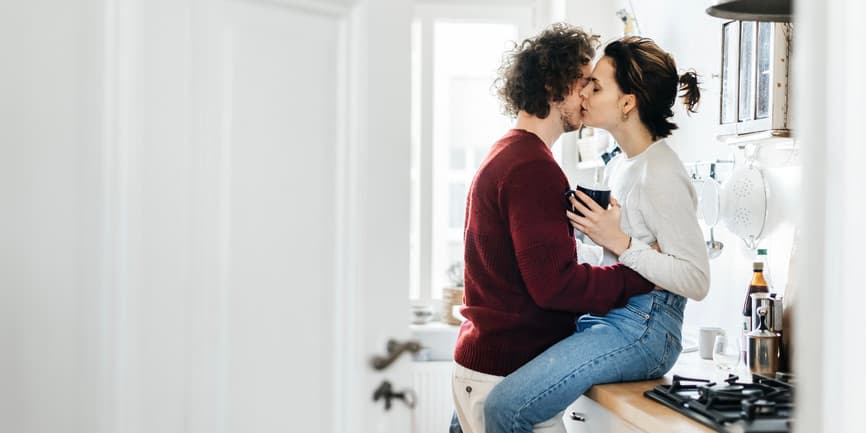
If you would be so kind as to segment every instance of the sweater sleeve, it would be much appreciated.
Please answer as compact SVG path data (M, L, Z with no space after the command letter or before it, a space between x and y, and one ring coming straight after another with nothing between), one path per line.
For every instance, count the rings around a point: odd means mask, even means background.
M639 210L648 228L654 235L661 251L657 252L638 239L633 239L632 246L619 257L620 262L635 270L660 287L691 299L700 300L706 296L710 286L709 263L702 231L698 223L696 213L697 199L689 180L672 170L653 170L653 178L640 180L640 189Z
M565 212L565 201L564 194L567 188L567 181L555 161L535 160L514 168L504 177L500 186L500 208L505 214L512 240L519 270L531 297L538 306L547 309L581 313L605 314L612 309L623 306L631 296L651 291L655 286L635 272L622 264L600 267L577 263L576 246Z

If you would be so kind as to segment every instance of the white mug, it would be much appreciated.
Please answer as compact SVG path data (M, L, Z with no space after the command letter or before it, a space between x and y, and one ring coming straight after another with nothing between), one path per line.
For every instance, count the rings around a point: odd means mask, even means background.
M713 348L716 336L721 335L725 335L724 329L717 327L701 327L699 331L698 340L698 344L699 354L702 359L713 360Z

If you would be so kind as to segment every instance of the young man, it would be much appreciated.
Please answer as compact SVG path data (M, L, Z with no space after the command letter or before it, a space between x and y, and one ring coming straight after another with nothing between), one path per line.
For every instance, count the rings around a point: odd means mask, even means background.
M461 328L456 346L452 388L457 418L467 433L484 433L484 402L488 393L504 377L575 331L575 316L585 313L603 314L614 308L623 306L631 296L650 292L655 286L623 265L595 267L577 262L576 244L565 213L568 181L549 150L562 133L577 130L581 126L580 93L590 73L597 40L580 29L564 24L557 24L517 46L500 69L499 92L508 113L517 117L516 127L495 143L477 172L469 191L465 228L465 289L463 314L467 319ZM554 431L562 425L554 420L536 425L535 431ZM451 431L460 431L455 422Z

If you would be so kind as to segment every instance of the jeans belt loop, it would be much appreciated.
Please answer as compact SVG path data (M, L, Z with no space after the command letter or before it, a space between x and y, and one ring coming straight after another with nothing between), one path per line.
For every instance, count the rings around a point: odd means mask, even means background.
M675 307L677 307L678 301L678 297L674 295L675 294L669 292L665 292L664 295L664 302L669 305Z

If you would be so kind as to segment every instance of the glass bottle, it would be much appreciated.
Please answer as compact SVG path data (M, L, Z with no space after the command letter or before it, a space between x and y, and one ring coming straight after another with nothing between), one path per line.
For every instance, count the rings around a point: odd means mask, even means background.
M744 362L748 362L746 352L747 342L746 335L753 330L752 315L752 300L751 295L754 293L769 293L769 289L763 274L764 263L757 261L753 263L753 276L746 293L742 311L741 344L741 351Z

